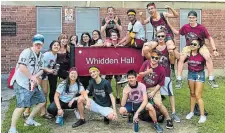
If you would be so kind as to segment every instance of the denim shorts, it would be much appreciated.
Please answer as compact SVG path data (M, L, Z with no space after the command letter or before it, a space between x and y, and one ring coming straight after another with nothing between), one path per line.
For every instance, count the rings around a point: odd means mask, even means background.
M17 104L16 107L19 108L23 108L30 107L35 104L42 103L46 102L46 100L42 90L40 90L36 87L33 91L28 90L22 87L15 82L14 83L13 85L16 97Z
M201 71L197 72L188 71L188 80L196 81L201 82L205 82L205 71Z
M125 107L128 113L132 113L136 112L141 105L143 103L139 103L127 102L125 105Z

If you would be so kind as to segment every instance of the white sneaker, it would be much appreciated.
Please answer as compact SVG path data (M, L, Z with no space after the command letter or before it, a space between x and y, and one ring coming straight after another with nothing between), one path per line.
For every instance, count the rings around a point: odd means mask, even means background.
M77 119L80 119L80 115L78 110L76 109L75 108L74 113Z
M200 118L198 122L199 123L204 123L206 120L206 116L200 116Z
M187 113L186 119L190 120L194 115L193 111L192 113L191 111L188 115Z
M14 130L16 131L10 130L9 129L8 133L18 133L18 131Z
M24 124L24 126L41 126L41 124L31 119L29 120L27 119Z

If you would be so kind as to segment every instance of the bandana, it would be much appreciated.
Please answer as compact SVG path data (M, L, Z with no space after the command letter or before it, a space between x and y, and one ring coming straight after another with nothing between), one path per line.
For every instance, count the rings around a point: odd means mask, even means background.
M92 70L99 71L99 69L97 67L93 66L94 67L90 67L89 70L90 72Z
M136 13L134 12L129 12L128 15L136 15Z
M69 72L76 71L77 71L77 68L75 67L71 67L73 68L70 68Z

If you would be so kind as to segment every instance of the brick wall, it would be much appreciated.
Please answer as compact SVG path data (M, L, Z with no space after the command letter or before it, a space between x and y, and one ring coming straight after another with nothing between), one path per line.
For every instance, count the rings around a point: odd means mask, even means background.
M17 36L10 37L8 36L2 36L1 45L2 69L2 73L8 73L10 69L15 66L16 62L21 51L25 48L31 46L31 41L32 37L36 32L36 6L1 6L2 15L1 17L2 21L10 21L17 22ZM225 45L222 44L225 42L225 10L213 9L202 9L202 24L207 27L215 42L218 50L220 53L220 57L213 57L213 60L215 68L218 69L224 68L225 58L225 53L223 52L225 49ZM129 8L116 8L115 14L120 18L123 27L123 31L121 35L122 37L126 34L127 28L129 21L127 17L126 12ZM74 9L75 16L75 7L62 7L63 33L70 35L75 33L75 20L71 23L66 23L64 17L64 8L70 8ZM180 26L179 17L174 19L170 19L171 24L177 28L178 30ZM100 22L105 17L107 10L106 8L100 8ZM146 12L145 8L135 8L137 13L141 11L143 12L144 17ZM175 41L178 48L180 43L179 36L177 36ZM208 43L207 42L207 46L210 47ZM210 49L211 53L212 51L211 47ZM178 11L179 14L179 10Z

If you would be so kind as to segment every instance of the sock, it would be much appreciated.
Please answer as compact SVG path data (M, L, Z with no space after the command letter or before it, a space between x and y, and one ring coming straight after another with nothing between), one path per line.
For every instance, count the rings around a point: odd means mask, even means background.
M10 130L10 131L15 132L16 132L16 128L15 127L11 127Z
M177 76L177 80L182 80L181 76Z
M214 76L209 76L209 80L214 80Z
M33 120L33 118L28 117L26 121L29 122Z

